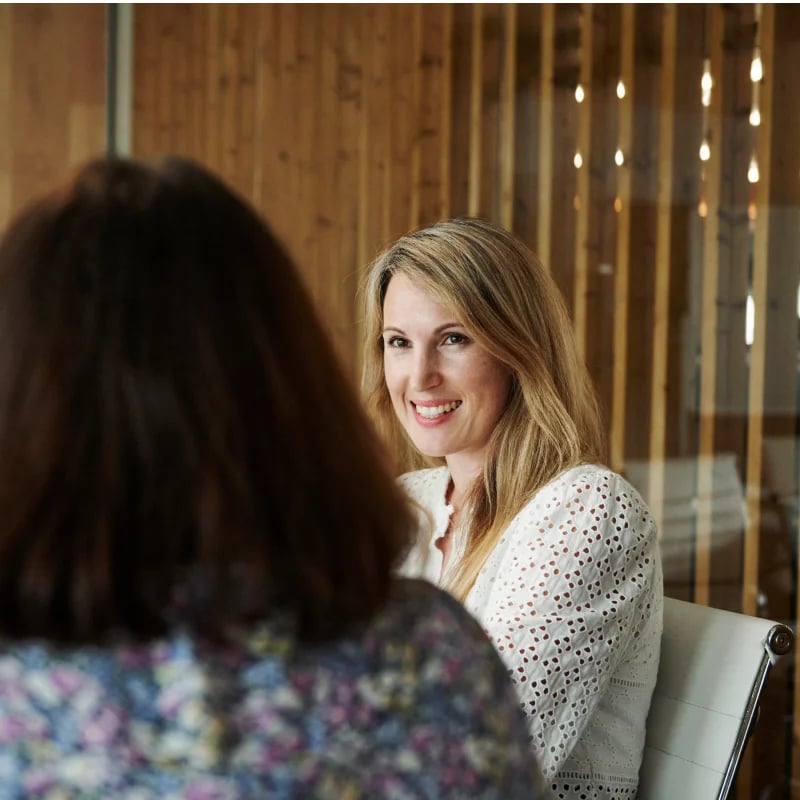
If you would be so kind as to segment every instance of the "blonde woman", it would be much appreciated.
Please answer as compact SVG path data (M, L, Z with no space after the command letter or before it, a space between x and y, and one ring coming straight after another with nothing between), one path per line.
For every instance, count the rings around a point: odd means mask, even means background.
M366 341L363 383L368 405L405 471L399 481L420 509L418 536L401 570L449 589L480 621L504 659L527 717L533 748L557 798L635 798L645 735L645 724L658 667L662 621L662 577L654 523L640 495L620 476L601 465L604 446L597 406L587 371L579 359L568 314L555 283L537 258L515 236L476 218L446 221L400 238L372 263L364 284Z

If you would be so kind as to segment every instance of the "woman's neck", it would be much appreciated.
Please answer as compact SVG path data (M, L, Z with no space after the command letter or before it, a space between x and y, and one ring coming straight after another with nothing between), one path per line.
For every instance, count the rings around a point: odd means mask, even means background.
M476 481L480 479L483 469L483 464L472 461L466 462L455 459L446 459L451 478L447 493L447 501L457 513L462 509L472 491Z

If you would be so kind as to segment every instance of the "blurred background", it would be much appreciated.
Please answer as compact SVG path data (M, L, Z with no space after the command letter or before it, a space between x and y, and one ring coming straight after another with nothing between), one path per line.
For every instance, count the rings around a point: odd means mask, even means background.
M548 265L564 293L603 407L611 444L610 465L628 476L649 502L659 523L668 595L795 624L798 617L798 361L800 286L800 6L768 4L679 4L158 5L0 4L0 227L21 206L90 156L116 152L148 158L173 153L194 157L219 173L262 212L297 260L348 373L357 382L360 353L356 287L362 269L388 240L410 229L448 216L475 215L492 219L522 236ZM737 798L800 797L800 678L792 656L781 661L768 682L760 721L737 784Z

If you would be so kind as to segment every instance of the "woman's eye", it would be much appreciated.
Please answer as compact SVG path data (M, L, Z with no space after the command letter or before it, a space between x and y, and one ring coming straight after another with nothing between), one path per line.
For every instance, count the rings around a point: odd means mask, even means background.
M445 336L445 344L452 345L464 344L468 341L466 336L462 334L458 333L450 333Z
M391 348L404 348L408 346L408 340L402 337L396 336L390 336L386 341L386 345Z

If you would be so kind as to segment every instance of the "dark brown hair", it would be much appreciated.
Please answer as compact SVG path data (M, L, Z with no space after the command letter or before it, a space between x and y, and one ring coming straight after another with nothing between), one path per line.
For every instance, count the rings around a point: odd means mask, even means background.
M92 161L65 187L35 203L16 218L0 243L0 635L14 638L36 636L69 642L100 641L116 631L139 638L155 637L177 622L218 630L286 608L296 614L303 637L328 637L370 617L388 597L391 568L408 542L410 522L405 502L385 472L373 437L288 256L258 216L210 173L190 162L172 158L157 167L122 159Z

